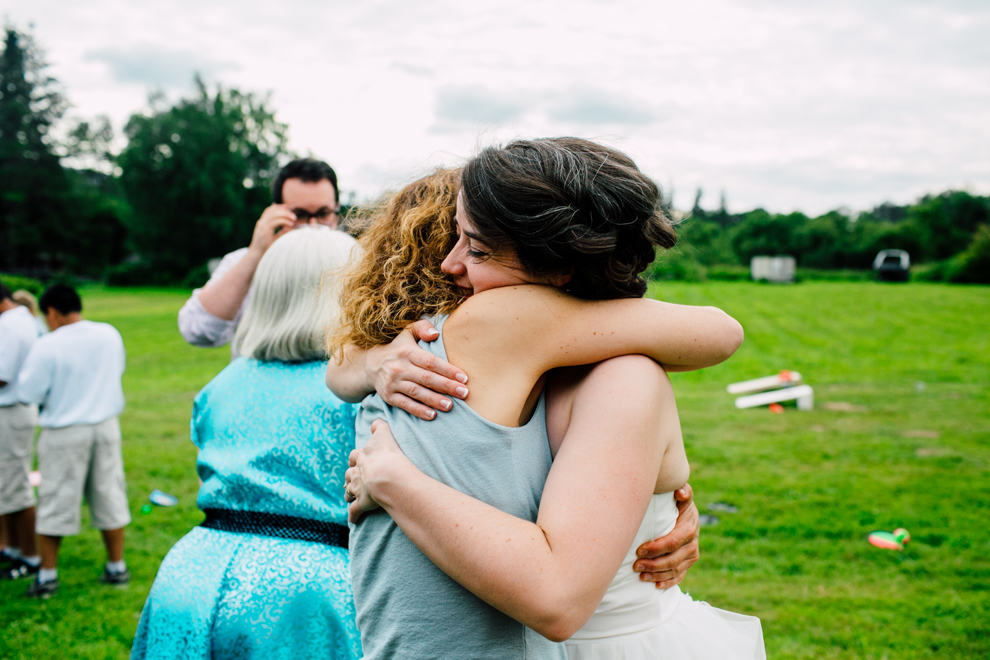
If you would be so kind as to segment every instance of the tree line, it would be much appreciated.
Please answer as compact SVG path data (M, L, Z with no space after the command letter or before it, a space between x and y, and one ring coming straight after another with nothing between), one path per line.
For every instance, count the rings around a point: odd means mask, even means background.
M293 157L287 148L287 126L276 120L268 98L219 86L211 90L197 76L194 94L171 104L161 92L151 93L147 106L131 116L124 128L124 144L120 149L108 119L65 120L68 105L56 80L46 73L46 64L30 35L7 26L0 63L0 272L37 276L102 278L118 284L199 284L206 279L206 261L249 243L255 221L271 201L269 188L281 162Z
M122 285L198 285L207 279L206 261L249 243L255 221L270 202L270 186L280 164L292 157L287 147L287 125L276 121L269 97L218 86L211 89L197 77L193 94L173 102L159 92L151 93L146 107L131 115L119 140L106 117L88 121L65 117L69 104L30 35L7 25L0 66L0 272L41 277L85 277ZM761 209L736 214L702 209L700 189L693 208L678 228L678 247L654 265L651 276L696 279L721 272L740 273L755 255L793 255L801 267L820 269L868 269L879 249L907 249L923 277L933 280L990 282L990 199L958 190L927 196L908 206L885 204L856 215L836 210L814 218L799 213L773 214Z
M657 275L677 278L694 280L711 268L717 278L720 266L747 266L752 257L760 255L792 255L801 268L826 270L841 269L867 270L880 249L901 249L909 252L919 280L990 283L990 197L983 197L964 191L947 191L937 195L926 195L913 204L901 206L887 203L857 214L836 210L811 218L801 213L772 214L762 209L733 214L726 210L724 200L718 211L701 208L702 191L698 190L692 210L678 226L678 246L672 255L660 260Z

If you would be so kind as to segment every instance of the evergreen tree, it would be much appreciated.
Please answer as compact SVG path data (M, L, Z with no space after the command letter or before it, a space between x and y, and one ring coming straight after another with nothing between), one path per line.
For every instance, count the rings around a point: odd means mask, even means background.
M31 37L8 25L5 29L4 48L0 60L0 245L0 267L7 269L57 266L58 254L63 247L59 237L58 224L65 219L65 202L70 188L52 144L50 130L65 112L66 104L58 89L56 81L45 73L46 66Z

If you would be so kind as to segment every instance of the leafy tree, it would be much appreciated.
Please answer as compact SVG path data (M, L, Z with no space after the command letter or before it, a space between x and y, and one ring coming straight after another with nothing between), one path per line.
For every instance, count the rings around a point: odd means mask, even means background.
M971 243L968 248L950 260L947 267L946 278L949 282L964 283L977 283L990 284L990 225L982 225L975 232Z
M871 211L862 213L858 216L857 221L869 221L893 223L903 221L907 216L908 207L895 205L889 202L885 202L873 208Z
M762 209L758 209L744 214L732 237L732 249L744 264L748 264L752 257L761 255L774 256L789 255L798 257L795 241L795 233L808 219L803 214L795 213L788 215L772 215Z
M110 267L122 262L128 255L126 220L129 215L129 207L124 199L119 180L111 175L95 170L65 170L71 186L72 220L63 224L62 233L64 242L72 246L72 250L66 250L62 257L64 269L75 274L102 277Z
M833 211L823 215L803 222L794 230L794 247L802 267L825 269L848 266L846 258L849 246L848 218L837 211Z
M677 227L677 249L693 257L702 264L709 266L717 264L738 264L738 258L733 251L731 241L731 232L715 221L691 216Z
M46 66L31 37L9 26L5 28L4 48L0 60L0 245L0 265L8 269L58 265L59 257L68 247L60 232L66 218L69 185L54 149L50 133L52 127L63 115L66 105L55 80L45 73Z
M114 134L109 118L104 115L92 122L85 120L77 119L73 122L60 146L64 158L72 159L78 164L84 164L84 169L112 173L115 159L112 149Z
M893 223L882 220L878 221L860 216L852 226L846 255L847 265L852 268L869 269L878 252L884 249L901 249L907 251L911 257L913 263L923 262L923 238L914 224L906 221Z
M925 197L916 205L909 208L906 222L911 224L919 236L922 251L919 257L938 260L950 257L960 252L970 244L977 227L990 221L990 207L986 198L977 197L963 191L948 191L934 197Z
M177 282L209 259L249 243L255 221L270 202L269 186L278 169L278 159L286 154L286 125L276 121L266 98L219 87L212 94L197 76L195 95L168 107L160 94L152 95L147 111L132 116L124 129L129 142L117 160L122 171L121 182L134 212L129 221L130 238L147 266Z
M699 187L696 191L695 197L690 215L693 218L698 218L702 219L706 218L708 214L701 206L701 200L703 196L703 189Z

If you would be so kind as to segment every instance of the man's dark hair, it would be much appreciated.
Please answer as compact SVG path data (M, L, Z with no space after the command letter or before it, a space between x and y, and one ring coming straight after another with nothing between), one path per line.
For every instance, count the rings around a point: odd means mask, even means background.
M286 180L295 178L307 183L316 183L325 179L330 181L335 191L335 202L339 203L340 192L337 183L337 177L335 171L325 162L313 159L305 158L294 160L285 165L278 174L273 184L272 194L274 203L279 204L283 203L283 187Z
M68 285L59 283L51 286L43 293L39 301L39 306L43 314L47 314L48 308L53 308L63 315L82 311L82 303L78 294L74 288Z
M0 301L5 300L11 298L12 294L10 290L0 281Z

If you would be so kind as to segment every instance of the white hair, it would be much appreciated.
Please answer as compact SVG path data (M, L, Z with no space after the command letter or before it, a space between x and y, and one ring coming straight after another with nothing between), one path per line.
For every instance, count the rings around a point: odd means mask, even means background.
M251 299L235 333L233 348L237 354L265 361L300 362L326 358L324 343L327 328L335 326L339 312L337 276L350 260L356 241L346 233L319 226L305 226L291 231L276 240L260 261L251 286Z

